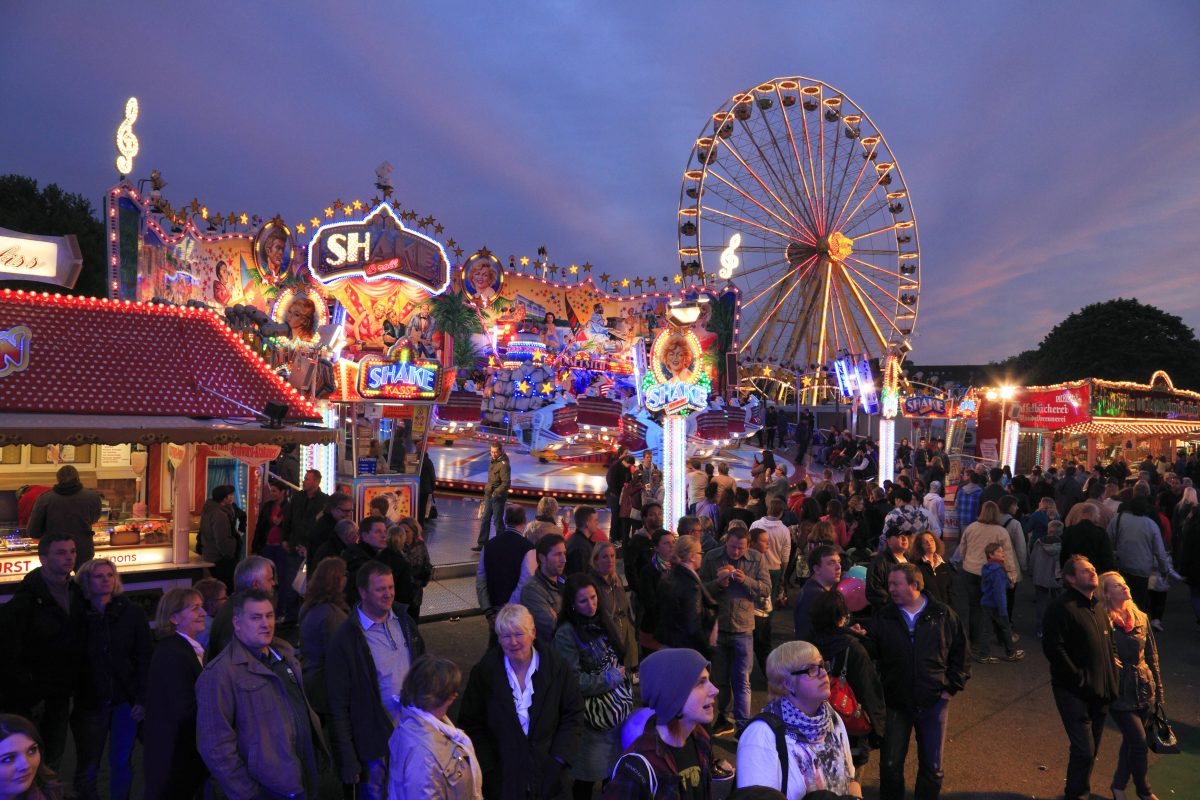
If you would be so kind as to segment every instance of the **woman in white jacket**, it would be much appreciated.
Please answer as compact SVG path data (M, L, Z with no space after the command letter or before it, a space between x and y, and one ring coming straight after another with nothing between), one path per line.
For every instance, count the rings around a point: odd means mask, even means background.
M461 671L452 661L432 655L423 655L413 663L403 682L401 693L402 709L399 721L389 740L390 760L388 783L388 799L394 800L482 800L482 777L472 742L466 733L452 724L447 715L449 707L459 695L462 678Z

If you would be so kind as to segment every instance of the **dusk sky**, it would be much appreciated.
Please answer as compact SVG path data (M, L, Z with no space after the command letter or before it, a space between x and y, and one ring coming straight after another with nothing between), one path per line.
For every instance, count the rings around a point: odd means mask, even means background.
M905 175L920 231L923 286L913 359L919 363L979 363L1033 347L1054 323L1085 304L1130 295L1200 324L1200 4L1193 0L1131 2L502 2L37 3L5 0L0 13L0 173L18 173L86 195L100 208L104 191L116 181L113 135L129 95L140 99L138 177L160 168L172 203L198 198L212 209L305 220L336 199L371 198L376 164L390 160L399 204L436 217L469 252L485 244L503 258L545 246L557 264L588 261L618 278L677 272L675 222L682 174L698 130L730 95L775 77L802 75L826 81L856 101L881 128Z

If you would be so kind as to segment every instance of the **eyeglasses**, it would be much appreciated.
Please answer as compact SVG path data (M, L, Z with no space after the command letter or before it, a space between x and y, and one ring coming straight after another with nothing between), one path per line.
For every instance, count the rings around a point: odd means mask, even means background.
M828 672L824 662L817 662L789 673L793 676L807 675L809 677L815 679Z
M349 514L353 513L353 507L337 507L337 511L344 514Z

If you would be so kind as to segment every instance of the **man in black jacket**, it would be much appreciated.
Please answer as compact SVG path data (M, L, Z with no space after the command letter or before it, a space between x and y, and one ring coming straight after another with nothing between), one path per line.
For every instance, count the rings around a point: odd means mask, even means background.
M882 608L890 603L889 577L892 567L905 562L905 555L911 542L908 530L893 526L886 529L886 549L874 556L869 566L866 584L866 596L874 614L878 614Z
M918 765L914 796L926 800L937 800L943 779L942 758L950 697L964 689L969 676L967 640L960 620L953 610L923 593L923 577L916 565L904 563L892 566L888 574L888 586L891 602L877 613L870 630L870 638L875 646L887 707L885 731L880 760L880 797L884 800L899 800L904 797L904 764L911 734L915 728L918 745Z
M535 546L521 533L525 525L526 513L524 507L515 505L505 509L505 528L501 534L487 541L480 557L476 575L476 593L480 608L484 610L490 624L494 622L495 616L501 607L510 602L520 580L522 563L526 553Z
M0 661L0 698L0 708L33 720L44 737L44 762L57 770L65 748L71 699L77 688L80 664L84 655L85 602L79 586L70 578L77 552L74 537L67 532L50 532L38 540L38 557L41 565L26 575L9 602L0 608L2 639L7 647Z
M1118 692L1115 655L1106 614L1096 598L1098 579L1095 567L1084 556L1074 555L1062 567L1063 591L1048 608L1043 620L1043 651L1050 664L1052 691L1069 740L1069 755L1064 796L1072 800L1090 796L1090 777L1098 751L1109 704Z
M412 600L413 590L411 566L403 555L388 547L387 520L379 516L368 516L359 522L359 542L344 549L341 556L347 565L347 586L346 590L347 604L353 606L359 599L356 574L363 565L372 561L383 563L391 569L394 581L394 590L398 601L406 605Z
M395 603L394 581L390 567L378 561L367 561L356 573L356 587L361 601L331 638L326 657L326 687L330 710L329 715L331 742L342 783L348 785L361 784L359 797L382 798L386 795L388 743L401 709L400 692L403 681L414 660L423 653L423 646L405 606Z
M344 520L354 521L354 500L347 493L335 492L328 500L323 513L318 516L309 533L306 555L307 564L310 570L314 569L319 562L318 554L339 554L344 545L338 544L329 544L335 540L334 530L338 523ZM331 548L336 548L330 553Z
M286 544L294 551L301 552L302 547L306 553L310 542L310 534L319 516L326 506L330 498L320 488L322 476L318 470L310 469L305 474L302 484L302 491L292 497L288 507L284 527Z

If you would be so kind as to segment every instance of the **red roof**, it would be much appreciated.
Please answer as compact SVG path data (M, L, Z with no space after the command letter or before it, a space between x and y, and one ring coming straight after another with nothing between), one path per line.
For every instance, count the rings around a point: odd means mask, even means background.
M0 336L22 325L30 330L28 367L0 378L0 411L231 418L254 418L241 404L260 412L269 400L288 403L290 420L320 420L316 407L282 379L213 312L208 310L7 290L0 290ZM5 342L0 338L0 366L4 366ZM231 402L204 390L202 385L237 402Z

